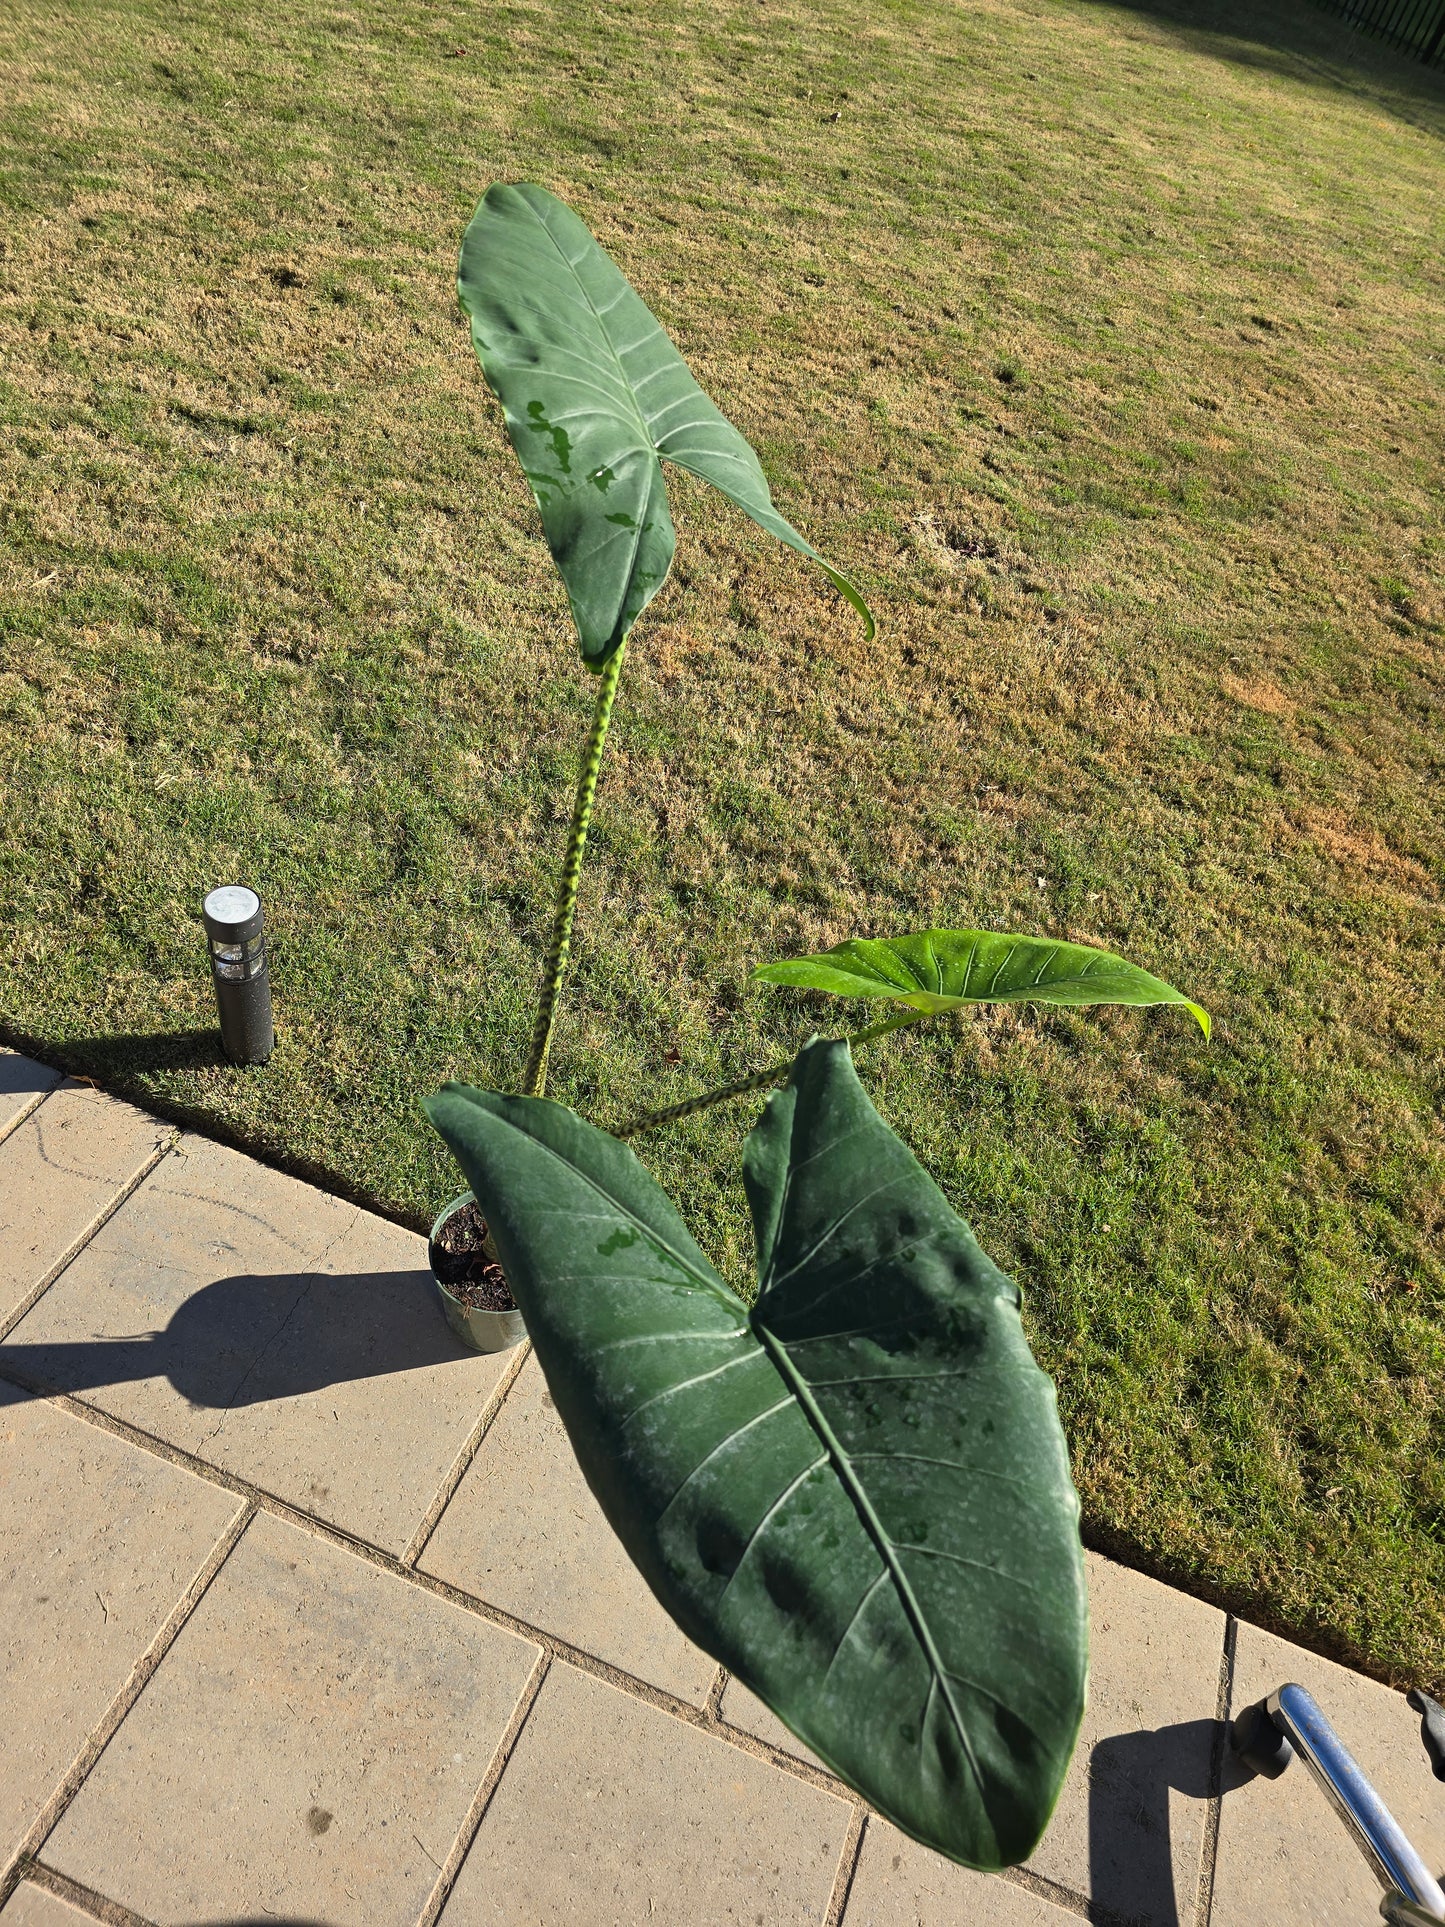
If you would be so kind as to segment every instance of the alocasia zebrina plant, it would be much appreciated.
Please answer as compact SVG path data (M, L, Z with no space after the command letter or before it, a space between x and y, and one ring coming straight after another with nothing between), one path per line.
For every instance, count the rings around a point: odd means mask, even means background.
M493 187L465 234L459 285L485 375L500 399L572 606L584 661L602 677L583 763L523 1097L448 1085L426 1108L471 1183L586 1478L639 1570L684 1631L753 1690L827 1764L906 1832L958 1860L987 1869L1026 1859L1052 1812L1080 1723L1088 1664L1077 1498L1051 1384L1029 1355L1015 1290L868 1100L854 1071L849 1043L981 1002L1184 1004L1208 1031L1205 1014L1158 978L1091 947L963 930L853 943L758 970L758 980L891 1004L894 1013L850 1039L810 1042L792 1062L634 1123L635 1131L786 1078L746 1142L743 1175L755 1227L759 1292L751 1307L721 1280L657 1185L625 1145L541 1096L599 765L628 632L665 577L675 546L661 464L670 460L715 485L768 532L818 562L873 629L858 592L777 514L755 455L702 392L651 314L576 216L540 187Z

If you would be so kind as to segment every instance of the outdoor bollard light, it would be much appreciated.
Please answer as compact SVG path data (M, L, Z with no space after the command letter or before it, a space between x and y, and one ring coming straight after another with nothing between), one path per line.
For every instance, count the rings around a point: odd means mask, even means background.
M208 937L212 974L218 1005L223 1046L228 1057L237 1064L266 1063L275 1044L261 902L254 891L237 885L213 889L203 902L203 917Z

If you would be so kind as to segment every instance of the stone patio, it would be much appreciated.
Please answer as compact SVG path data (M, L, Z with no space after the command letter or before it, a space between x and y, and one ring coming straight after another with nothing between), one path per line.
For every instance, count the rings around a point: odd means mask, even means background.
M960 1871L868 1815L755 1701L676 1631L630 1567L587 1491L527 1348L489 1360L460 1352L431 1300L420 1237L15 1055L0 1052L0 1921L4 1927L76 1927L76 1922L539 1923L848 1923L848 1927L1047 1927L1080 1918L1179 1927L1323 1927L1378 1919L1378 1890L1303 1770L1242 1785L1226 1759L1221 1719L1289 1677L1311 1687L1428 1861L1445 1862L1445 1803L1402 1697L1129 1570L1091 1555L1093 1678L1086 1729L1056 1818L1030 1867L1002 1878Z

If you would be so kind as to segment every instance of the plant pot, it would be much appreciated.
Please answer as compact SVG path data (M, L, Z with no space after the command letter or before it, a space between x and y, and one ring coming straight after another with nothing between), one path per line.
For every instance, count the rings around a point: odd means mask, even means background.
M451 1201L437 1216L429 1238L428 1253L434 1287L448 1324L459 1340L469 1348L480 1353L494 1353L512 1348L526 1337L526 1327L521 1309L492 1310L468 1306L443 1282L438 1270L439 1250L436 1239L446 1221L461 1208L476 1201L469 1189Z

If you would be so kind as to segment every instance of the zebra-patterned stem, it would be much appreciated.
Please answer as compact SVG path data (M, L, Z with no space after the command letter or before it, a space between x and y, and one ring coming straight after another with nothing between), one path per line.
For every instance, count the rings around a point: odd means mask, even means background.
M600 766L625 650L625 639L603 669L583 758L543 984L536 1015L523 1089L527 1096L543 1096L558 1000L568 965L580 874L585 850Z
M790 1059L733 1084L715 1089L698 1097L637 1118L613 1134L618 1138L624 1139L659 1126L686 1118L711 1107L785 1081L792 1069L794 1060ZM908 1014L888 1020L850 1035L843 1040L851 1046L866 1042L918 1021L931 1013L911 1009Z

